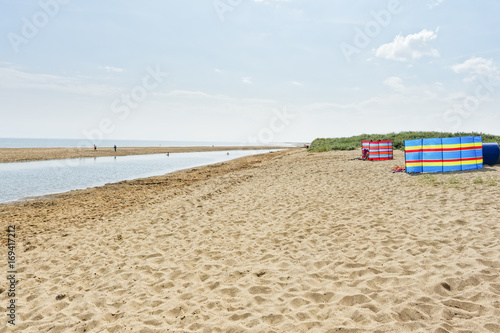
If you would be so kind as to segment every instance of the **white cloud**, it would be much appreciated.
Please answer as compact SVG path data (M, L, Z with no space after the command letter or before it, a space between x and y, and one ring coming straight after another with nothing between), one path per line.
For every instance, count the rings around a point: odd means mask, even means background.
M297 86L301 87L304 85L300 82L296 81L292 81L291 84Z
M460 74L465 73L471 75L465 81L470 81L475 79L480 76L484 77L488 77L494 79L499 79L500 77L499 67L496 64L492 59L487 59L479 57L472 57L462 63L452 66L452 69L455 73Z
M242 80L243 83L248 84L252 84L252 78L250 77L243 77Z
M434 49L430 44L437 36L438 28L435 32L425 29L417 33L408 35L404 37L401 35L396 36L393 42L381 45L375 52L375 55L382 58L404 62L411 60L419 59L425 56L436 57L440 57L438 50Z
M157 92L152 94L162 96L175 97L179 96L180 97L185 97L194 98L198 97L207 98L212 96L208 94L200 91L179 90L173 90L166 93Z
M5 90L9 89L16 90L31 90L48 91L64 93L69 93L96 96L107 96L118 93L120 89L107 85L101 85L87 82L74 78L55 75L23 72L23 71L11 68L0 68L0 88Z
M120 73L123 72L123 68L114 67L110 66L106 66L102 67L99 67L99 69L104 70L109 73L112 72L116 73Z
M435 0L433 1L427 5L429 9L433 9L433 8L438 6L442 4L445 0Z
M267 4L273 2L288 2L292 0L254 0L254 2L261 3L265 3Z
M403 84L402 85L402 80L400 77L394 76L392 77L390 77L383 81L384 84L396 90L402 90L405 88Z

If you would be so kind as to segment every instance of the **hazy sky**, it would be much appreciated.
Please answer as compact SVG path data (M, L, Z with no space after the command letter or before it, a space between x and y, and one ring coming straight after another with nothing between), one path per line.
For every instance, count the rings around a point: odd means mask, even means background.
M476 131L500 134L500 19L500 2L492 0L355 1L313 0L152 0L140 1L0 0L0 137L82 138L219 141L308 141L318 137L335 137L366 133L382 133L407 130Z

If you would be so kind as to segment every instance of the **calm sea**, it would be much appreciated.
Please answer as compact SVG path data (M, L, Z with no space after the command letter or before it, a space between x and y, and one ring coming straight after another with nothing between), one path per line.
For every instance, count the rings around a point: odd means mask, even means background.
M213 142L191 141L174 141L130 140L103 140L99 143L95 143L100 147L112 147L116 145L119 147L157 147L161 146L172 147L211 146L259 146L259 144L255 144L238 142ZM49 148L53 147L57 148L62 147L93 147L94 143L88 140L78 139L44 139L22 138L0 138L0 148ZM266 146L294 146L294 143L271 143Z
M181 153L161 154L125 156L111 157L85 158L79 159L42 161L11 163L0 163L0 204L17 200L28 197L33 197L104 185L103 184L161 175L183 169L191 168L209 164L228 161L235 158L257 154L267 153L269 150L244 150L246 151Z

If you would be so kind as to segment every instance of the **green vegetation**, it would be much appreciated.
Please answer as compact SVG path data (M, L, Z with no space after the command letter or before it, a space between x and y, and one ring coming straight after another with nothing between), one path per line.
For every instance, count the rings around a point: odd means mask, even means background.
M448 180L449 182L449 184L456 185L457 185L461 182L460 181L457 177L453 176Z
M477 185L480 184L485 184L491 186L498 186L498 180L495 178L491 177L489 178L485 181L484 182L483 177L479 176L477 176L473 181L473 183Z
M490 177L487 182L488 185L491 186L497 186L498 184L498 182L496 178Z
M436 173L431 174L427 173L423 174L419 174L418 177L415 177L415 184L419 184L425 186L437 186L451 188L467 188L470 186L480 187L489 186L499 186L499 178L491 176L484 178L484 175L477 175L476 177L472 178L473 173L461 173L457 172L450 175L448 175L445 173Z
M393 142L394 149L403 149L405 140L419 139L424 138L441 138L448 137L469 136L478 135L482 136L484 142L500 142L500 136L486 134L470 133L457 133L435 132L399 132L401 133L377 134L364 134L356 136L340 138L319 138L314 140L310 146L309 151L317 152L321 152L333 150L352 150L361 149L361 141L368 141L387 140Z
M441 181L437 179L436 175L428 174L424 174L421 178L421 182L427 185L438 185L443 183Z
M477 176L473 181L474 184L483 184L484 182L483 178L481 176Z
M489 186L498 186L498 181L496 178L492 177L488 178L485 182L481 176L477 176L473 181L473 183L477 185L484 184L488 185Z

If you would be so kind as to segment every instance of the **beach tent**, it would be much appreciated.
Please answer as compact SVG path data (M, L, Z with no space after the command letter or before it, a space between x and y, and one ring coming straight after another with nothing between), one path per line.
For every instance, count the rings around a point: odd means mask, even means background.
M483 152L484 163L490 165L500 164L500 148L498 143L483 143L483 144L482 148Z
M393 145L392 141L362 141L362 151L367 148L369 152L369 160L389 160L393 159Z
M436 172L441 172L458 171L480 169L483 167L482 137L469 137L439 138L408 140L405 141L405 164L407 173Z

